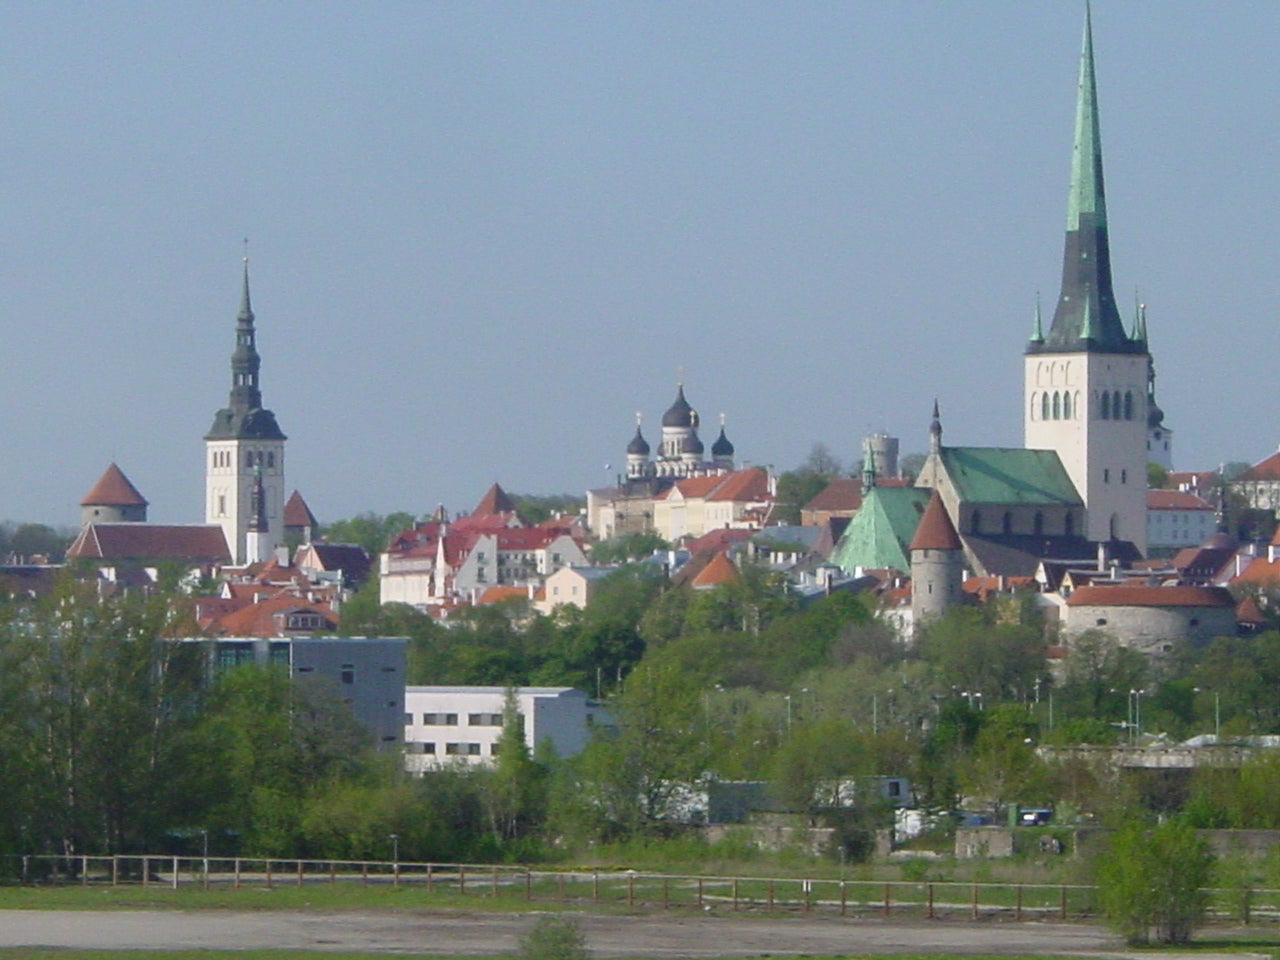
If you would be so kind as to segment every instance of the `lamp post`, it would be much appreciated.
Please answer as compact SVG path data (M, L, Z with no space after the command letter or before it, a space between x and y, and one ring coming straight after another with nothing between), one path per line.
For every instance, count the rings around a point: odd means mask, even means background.
M398 834L395 833L391 833L388 838L392 844L393 864L398 867L399 858L398 851Z
M786 725L789 732L792 725L793 718L792 711L792 697L789 693L784 696L786 704Z
M1220 692L1216 690L1210 690L1197 686L1192 688L1195 693L1208 692L1212 692L1214 699L1214 728L1215 746L1220 742L1220 729L1221 725L1220 704Z

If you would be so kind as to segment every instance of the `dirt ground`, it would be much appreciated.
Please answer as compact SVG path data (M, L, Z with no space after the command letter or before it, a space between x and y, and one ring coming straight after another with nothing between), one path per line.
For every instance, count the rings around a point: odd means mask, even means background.
M0 946L124 949L199 948L231 949L280 948L438 954L493 954L513 951L538 914L321 912L295 911L11 911L0 912ZM706 958L776 954L828 954L962 953L1039 954L1113 957L1125 954L1121 940L1093 925L1036 922L904 921L827 918L752 918L666 915L626 916L580 915L591 953L599 957ZM1197 960L1212 960L1212 954L1197 953Z

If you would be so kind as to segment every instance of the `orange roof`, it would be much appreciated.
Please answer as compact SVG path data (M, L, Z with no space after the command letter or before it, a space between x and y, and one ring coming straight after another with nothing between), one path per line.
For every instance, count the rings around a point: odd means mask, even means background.
M477 605L484 605L498 603L511 600L528 600L528 592L526 588L516 586L498 585L487 588L475 601Z
M1234 583L1243 582L1274 586L1280 584L1280 560L1270 561L1264 556L1258 556L1251 559L1241 572L1230 580Z
M692 587L711 587L740 580L740 573L724 552L720 552L715 554L703 569L691 581Z
M322 615L330 629L337 625L337 620L328 604L305 602L294 596L283 595L246 605L214 621L210 628L223 635L268 637L282 635L286 630L279 618L294 611L312 611Z
M1066 601L1068 606L1126 606L1235 607L1235 602L1229 591L1221 587L1175 586L1101 586L1096 584L1077 588Z
M729 473L723 480L706 498L711 501L758 501L766 499L769 495L769 486L767 472L761 468L750 468Z
M677 488L682 497L689 498L705 498L722 481L723 477L719 475L705 475L678 480L664 495L668 499Z
M1185 510L1212 511L1214 507L1200 497L1192 493L1178 490L1166 490L1152 489L1147 491L1147 509L1152 510Z
M1280 451L1268 457L1242 472L1234 479L1238 481L1245 480L1280 480Z
M112 462L80 502L80 506L146 506L149 504L132 483L123 473L116 463Z
M1268 622L1254 598L1247 596L1240 603L1236 609L1237 621L1243 623L1264 624Z
M909 550L962 550L962 545L952 522L946 512L940 495L936 489L932 493L909 546Z
M231 559L222 528L218 525L170 525L135 523L102 524L94 523L84 527L67 552L67 557L108 560L149 560L174 559L186 561L227 563Z
M710 531L697 538L688 541L685 545L692 555L710 550L722 550L730 545L744 541L755 535L757 531L744 528L731 528L725 527Z

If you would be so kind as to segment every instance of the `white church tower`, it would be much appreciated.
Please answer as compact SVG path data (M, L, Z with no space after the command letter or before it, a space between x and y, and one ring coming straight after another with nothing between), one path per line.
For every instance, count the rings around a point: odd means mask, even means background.
M285 436L281 431L272 412L263 408L259 380L260 358L256 349L254 319L250 303L247 256L245 260L241 305L236 324L236 344L231 359L232 383L228 407L218 411L206 438L206 523L222 525L235 564L251 563L249 535L253 527L253 559L269 557L281 541L283 525Z
M1091 540L1125 539L1146 552L1146 484L1149 359L1144 319L1136 320L1132 332L1125 331L1113 295L1090 21L1086 7L1061 293L1047 335L1043 329L1039 307L1025 358L1025 448L1055 450L1086 505L1086 537Z

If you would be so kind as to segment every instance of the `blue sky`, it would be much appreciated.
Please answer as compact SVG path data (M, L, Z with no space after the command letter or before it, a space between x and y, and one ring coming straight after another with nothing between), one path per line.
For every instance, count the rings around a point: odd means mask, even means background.
M688 397L710 425L722 411L741 458L791 468L820 440L848 460L871 429L899 434L905 451L924 449L931 399L940 398L948 443L1021 444L1021 359L1038 289L1048 306L1057 296L1083 4L1068 2L899 3L11 4L0 7L0 96L8 126L0 198L6 241L0 269L6 304L4 516L74 524L78 500L113 458L151 501L153 520L202 521L204 431L227 395L243 236L248 236L265 400L289 435L288 475L323 521L367 510L469 509L494 479L517 492L579 492L616 472L639 409L651 441L683 367ZM1178 467L1263 458L1280 440L1267 404L1278 342L1280 5L1098 0L1093 11L1114 276L1121 303L1141 290Z

